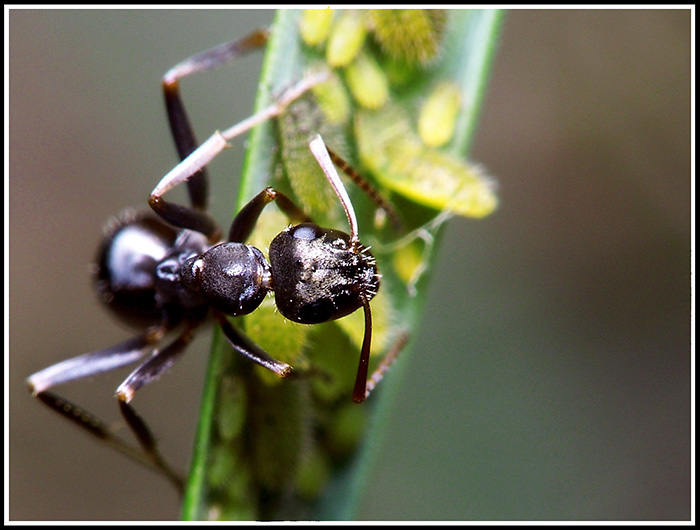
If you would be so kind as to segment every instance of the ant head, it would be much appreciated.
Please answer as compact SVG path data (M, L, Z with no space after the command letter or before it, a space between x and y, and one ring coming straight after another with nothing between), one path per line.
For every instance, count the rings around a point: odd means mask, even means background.
M276 236L270 244L269 255L274 283L275 298L278 309L286 318L299 323L314 324L336 319L348 315L369 302L379 289L379 277L374 258L367 249L342 231L322 228L312 223L304 223L285 230Z

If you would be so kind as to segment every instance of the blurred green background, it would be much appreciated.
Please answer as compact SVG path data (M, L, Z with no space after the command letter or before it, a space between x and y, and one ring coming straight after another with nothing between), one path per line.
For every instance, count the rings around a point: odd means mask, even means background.
M471 158L485 165L500 184L501 207L482 221L455 219L449 225L428 297L425 320L416 334L399 392L368 479L358 518L382 520L618 520L680 520L690 518L691 392L690 289L690 10L515 10L507 14ZM98 444L30 398L23 381L30 373L67 357L116 343L129 336L97 304L87 272L106 220L128 206L140 207L157 181L176 161L166 125L159 84L161 75L178 60L271 22L273 11L175 10L11 10L10 20L10 353L10 518L16 520L97 519L177 519L179 500L164 480ZM188 463L210 335L204 332L179 364L157 383L140 391L135 405L158 435L164 452L183 470ZM232 66L182 82L184 96L200 138L250 115L261 56L253 55ZM107 419L119 419L113 393L128 369L62 387L60 392ZM214 215L225 226L231 218L244 144L240 142L213 163Z

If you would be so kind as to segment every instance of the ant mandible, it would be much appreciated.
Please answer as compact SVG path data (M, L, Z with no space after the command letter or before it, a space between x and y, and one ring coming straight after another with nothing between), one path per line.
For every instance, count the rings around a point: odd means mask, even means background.
M387 207L375 191L317 136L308 145L343 206L350 225L350 233L318 226L285 195L269 186L250 200L235 217L225 241L221 242L221 231L206 211L209 190L206 164L226 146L226 141L281 113L289 104L327 76L327 72L306 77L283 93L274 104L222 133L217 133L199 147L179 93L179 80L187 75L211 69L266 43L267 31L259 30L245 38L210 49L176 65L163 77L163 89L171 132L182 163L162 179L148 200L157 217L150 213L124 214L113 222L98 251L94 280L101 299L119 318L143 331L138 335L112 347L91 352L57 363L28 377L29 389L46 403L74 419L104 438L106 432L91 415L47 391L53 386L128 365L151 353L121 384L116 391L122 413L143 446L154 442L144 423L128 405L137 390L169 369L190 343L197 328L212 314L235 351L285 378L292 373L292 367L270 356L231 324L227 317L244 315L256 310L268 292L274 292L277 308L287 319L304 324L316 324L343 317L363 307L365 328L352 399L362 403L389 365L386 361L368 378L372 323L370 303L381 283L376 263L368 248L360 243L354 209L333 163L345 170L382 209ZM269 263L259 249L245 243L265 206L273 201L296 224L280 232L269 245ZM182 181L187 182L190 207L165 201L162 195ZM179 335L164 347L158 348L167 333L180 328Z

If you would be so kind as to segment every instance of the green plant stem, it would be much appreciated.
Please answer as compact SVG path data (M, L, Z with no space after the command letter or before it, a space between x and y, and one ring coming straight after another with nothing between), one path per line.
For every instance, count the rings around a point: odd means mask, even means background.
M446 36L444 58L432 74L455 80L461 88L465 104L458 118L455 136L448 148L454 154L465 156L475 129L502 17L501 11L450 11L450 28ZM382 425L398 395L398 383L411 360L409 347L375 399L371 402L372 415L365 441L351 460L335 471L310 517L329 520L348 519L354 515L376 448L382 443L383 433ZM182 513L184 519L193 520L207 518L207 476L210 472L212 441L220 383L231 351L218 329L214 335L202 401L201 412ZM263 108L283 89L303 75L306 57L298 35L297 12L283 9L276 16L264 61L256 110ZM277 143L273 123L264 123L250 133L238 201L238 209L268 183L273 171L273 161ZM420 321L428 274L418 283L418 295L402 300L402 326L414 331ZM439 229L428 257L428 269L435 258L440 234ZM419 212L424 216L426 208L417 208L403 213ZM244 509L237 517L244 518L249 514Z

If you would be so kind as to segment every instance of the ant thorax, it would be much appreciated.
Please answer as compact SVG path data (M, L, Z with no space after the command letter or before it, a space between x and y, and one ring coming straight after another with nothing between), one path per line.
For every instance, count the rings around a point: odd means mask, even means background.
M258 307L270 289L270 267L263 255L258 249L250 245L234 242L217 244L200 255L190 257L181 265L180 276L183 285L192 292L198 293L203 302L227 315L234 316L248 314Z

